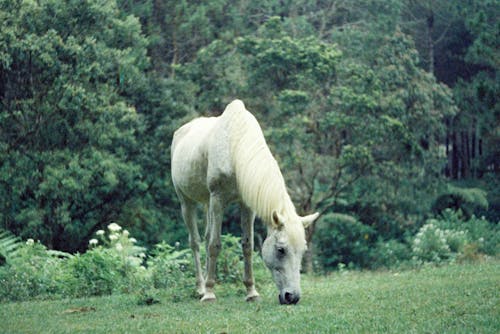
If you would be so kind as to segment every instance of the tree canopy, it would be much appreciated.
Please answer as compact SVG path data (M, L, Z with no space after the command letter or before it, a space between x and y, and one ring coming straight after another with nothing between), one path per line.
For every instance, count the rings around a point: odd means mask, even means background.
M498 216L499 125L498 104L498 1L346 1L215 0L203 3L196 1L116 0L56 1L0 0L0 226L22 237L39 239L50 247L67 251L83 251L93 232L114 221L129 228L145 244L186 239L169 173L171 134L182 122L200 115L217 116L232 99L240 97L259 120L286 179L293 200L301 214L317 209L326 217L349 215L372 230L371 239L403 238L406 230L417 228L448 188L472 184L489 192L490 211L481 205L484 215ZM307 236L313 241L314 225ZM231 211L225 220L234 219Z

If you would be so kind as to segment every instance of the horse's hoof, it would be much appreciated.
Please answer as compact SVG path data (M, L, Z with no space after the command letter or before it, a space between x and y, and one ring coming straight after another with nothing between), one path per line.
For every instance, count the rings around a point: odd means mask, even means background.
M247 301L245 302L259 302L261 299L260 295L256 294L257 295L252 295L246 296L245 300Z
M205 294L200 300L200 302L205 303L215 302L216 300L215 294L211 293L205 293Z
M196 293L199 298L203 298L205 294L205 291L201 289L200 289L196 291Z

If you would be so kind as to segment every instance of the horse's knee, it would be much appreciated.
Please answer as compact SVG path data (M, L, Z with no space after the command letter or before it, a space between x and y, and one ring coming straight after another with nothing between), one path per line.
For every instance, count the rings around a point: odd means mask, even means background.
M216 240L218 241L213 241L209 243L208 250L208 254L212 257L217 257L220 252L221 248L221 244L220 240Z
M252 246L252 243L250 239L251 238L245 237L242 240L242 248L244 249L248 248Z
M200 240L191 236L189 236L189 240L190 248L195 252L199 252L200 248Z
M243 281L243 285L244 283L245 287L250 288L254 287L255 283L254 279L252 278L254 277L248 277L250 278L245 278Z
M248 238L243 238L242 241L242 247L243 255L245 256L249 256L252 254L253 248L253 242Z

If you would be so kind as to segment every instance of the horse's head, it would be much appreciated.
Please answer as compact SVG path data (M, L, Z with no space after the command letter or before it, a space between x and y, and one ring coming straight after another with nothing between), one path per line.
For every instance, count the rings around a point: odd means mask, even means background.
M307 248L305 237L304 227L310 224L318 217L318 213L303 217L296 215L291 218L286 218L274 211L272 217L272 226L269 228L267 237L263 244L262 253L263 259L266 265L270 270L274 280L279 290L279 300L281 304L295 304L299 301L301 292L300 285L300 273L302 257Z

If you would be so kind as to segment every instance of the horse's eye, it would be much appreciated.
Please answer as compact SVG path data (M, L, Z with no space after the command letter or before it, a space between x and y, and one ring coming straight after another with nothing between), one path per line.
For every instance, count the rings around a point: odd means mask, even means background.
M278 255L281 257L285 255L286 253L286 249L282 247L278 247L277 250Z

